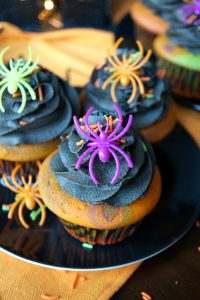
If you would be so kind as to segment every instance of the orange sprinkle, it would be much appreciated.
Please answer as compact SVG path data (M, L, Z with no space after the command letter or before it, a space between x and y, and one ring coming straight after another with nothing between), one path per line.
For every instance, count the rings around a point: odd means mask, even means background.
M44 100L43 95L43 93L41 85L39 83L38 88L38 92L39 100L42 101Z
M66 139L69 139L70 138L70 134L68 134L67 136L66 134Z
M127 143L126 142L126 140L124 139L120 139L119 142L123 144Z
M196 15L192 15L188 18L187 23L191 24L197 17Z
M141 79L143 82L147 82L151 80L151 78L149 77L141 77Z
M47 300L56 300L60 298L60 296L58 295L52 295L46 294L42 294L41 297L42 299Z
M97 86L97 89L100 85L99 84L99 80L96 80L94 84L96 88Z
M72 283L71 288L74 289L77 287L78 279L79 279L79 275L77 272L74 277L74 279Z
M200 226L200 220L197 220L196 223L196 227L199 228Z
M152 298L149 294L145 292L141 292L141 293L143 300L152 300Z
M13 94L12 95L13 98L17 98L21 96L20 92L17 92Z
M25 121L20 121L19 124L22 125L26 125L28 123Z
M85 140L81 140L75 144L77 145L75 146L79 146L83 145L84 141Z

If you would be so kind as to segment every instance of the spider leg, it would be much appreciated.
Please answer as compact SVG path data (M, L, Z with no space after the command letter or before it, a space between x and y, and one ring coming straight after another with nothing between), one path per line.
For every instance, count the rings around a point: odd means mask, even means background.
M139 76L132 72L131 73L130 75L135 79L138 84L140 91L141 94L143 95L145 92L144 85L142 81Z
M89 172L92 179L95 184L99 184L99 182L94 174L93 168L93 164L94 160L98 154L99 150L98 148L97 148L92 155L89 162Z
M132 68L139 63L142 58L144 54L144 50L143 46L141 42L137 40L136 43L138 47L138 51L139 53L135 60L130 66L130 68ZM130 63L131 56L129 57L129 61Z
M3 57L6 52L11 48L9 47L7 47L3 49L0 53L0 66L7 75L10 71L9 70L5 65L3 61Z
M137 86L135 78L132 78L130 74L130 80L132 84L132 91L131 95L127 101L128 104L131 104L133 101L136 95L137 91Z
M118 39L115 43L113 47L113 49L108 51L108 55L107 59L108 59L110 63L116 67L122 66L122 63L118 56L116 52L121 43L123 42L124 38L122 38L122 37ZM113 60L112 58L113 55Z
M20 69L20 77L25 77L31 74L31 72L37 68L38 68L39 57L38 57L35 62L34 62L32 66L31 67L30 65L28 70L23 72L22 74Z
M119 139L123 136L124 136L131 126L133 118L132 114L131 116L130 114L129 117L127 124L123 130L116 136L110 139L109 138L109 142L113 142Z
M5 112L5 108L3 107L2 100L2 96L4 92L8 86L9 84L8 83L6 84L0 88L0 108L1 112L5 113L3 112Z
M30 227L24 219L23 215L23 211L26 201L26 199L25 199L20 203L18 211L18 216L20 221L24 228L28 229Z
M24 109L26 105L27 96L26 95L24 87L21 85L22 84L18 82L18 87L21 93L22 97L22 102L20 107L18 111L18 113L22 113L22 112Z
M114 80L114 81L111 86L111 95L114 102L114 103L118 103L118 99L117 99L115 91L116 87L121 79L122 75L120 76Z
M149 60L152 53L153 52L149 49L146 55L143 59L139 64L134 66L130 66L133 71L136 70L140 69L143 65L147 63L148 59Z
M87 139L92 141L95 142L97 141L92 137L87 134L81 127L76 116L74 116L73 119L75 125L77 129L81 134L81 135Z
M7 82L7 78L4 78L4 79L0 81L0 86L6 83Z
M92 146L85 151L79 158L76 164L76 169L80 169L82 163L85 157L92 151L96 148L95 144L94 146Z
M31 96L32 100L36 100L36 94L32 87L26 82L22 79L21 78L18 82L21 84L27 89Z
M107 56L107 59L112 66L117 69L120 69L118 68L122 67L122 63L119 59L119 62L115 62L114 57L115 56L116 58L116 54L113 55L112 53L112 56L110 55Z
M41 210L41 218L39 224L39 226L43 226L46 218L46 211L44 207L44 205L41 200L36 197L34 197L34 199L39 206Z
M11 174L11 177L12 181L16 187L17 187L20 192L23 188L17 181L16 179L16 175L19 170L21 167L20 163L19 165L18 163L13 170Z
M12 71L14 69L13 60L11 58L9 62L10 70Z
M21 199L19 199L15 201L12 205L9 211L8 215L8 219L12 219L14 212L16 208L21 201Z
M127 162L129 166L129 168L133 168L134 166L132 161L130 157L119 147L115 145L112 144L109 146L113 148L117 151L124 157Z
M116 164L116 171L114 176L111 182L111 184L115 184L115 183L117 180L120 174L120 164L119 159L116 153L111 149L109 149L110 152L113 156L115 160Z
M116 111L117 111L118 117L118 123L114 130L113 131L109 136L108 138L110 141L110 137L111 138L118 132L122 125L123 121L123 117L121 111L118 106L119 105L115 104L113 106Z
M117 71L117 72L109 76L105 81L102 86L102 89L105 90L108 86L109 85L111 80L116 79L114 78L120 76L120 75L119 71Z
M91 114L94 109L92 106L87 112L85 115L84 121L86 126L86 127L90 133L94 138L98 139L99 137L93 130L90 126L89 123L88 119L90 114Z
M18 193L19 192L15 187L11 185L7 178L6 174L3 174L2 177L8 188L15 193Z

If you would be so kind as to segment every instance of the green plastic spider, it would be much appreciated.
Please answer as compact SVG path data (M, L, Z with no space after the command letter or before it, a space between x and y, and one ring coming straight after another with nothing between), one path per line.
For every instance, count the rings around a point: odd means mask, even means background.
M29 78L25 78L35 70L39 68L38 63L39 59L38 57L34 63L32 63L32 51L30 47L28 49L28 58L26 62L21 58L15 61L11 59L9 62L9 68L5 65L3 61L3 57L10 47L6 47L1 51L0 56L0 75L4 78L0 82L0 108L1 112L5 112L5 109L2 103L2 96L6 88L9 94L14 94L19 90L21 94L22 100L18 113L22 113L25 107L27 99L26 90L28 91L30 95L32 100L36 100L36 94L35 92L29 83Z

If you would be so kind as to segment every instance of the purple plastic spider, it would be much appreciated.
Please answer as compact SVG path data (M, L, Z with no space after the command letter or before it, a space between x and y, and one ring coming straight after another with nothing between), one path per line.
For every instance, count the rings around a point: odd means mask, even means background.
M93 151L94 151L90 158L89 165L89 172L92 179L95 184L100 184L94 174L93 167L94 160L97 155L102 163L105 163L109 161L111 155L113 156L116 164L116 171L114 176L112 180L111 179L111 184L115 184L120 174L120 162L118 157L116 151L120 153L124 157L128 164L129 168L133 168L133 163L131 159L119 146L118 140L125 135L131 126L133 117L130 114L127 124L123 130L119 133L122 126L123 120L122 114L118 106L114 103L114 107L117 112L118 116L118 124L110 134L108 133L109 129L109 124L107 120L105 131L102 130L100 122L98 122L98 129L100 134L95 133L93 129L89 126L88 118L94 109L92 106L87 112L84 119L85 125L88 131L90 132L91 136L86 133L81 127L78 121L76 116L73 117L74 122L77 129L83 137L90 141L86 143L86 147L90 147L81 155L76 164L76 169L80 169L81 165L86 157Z
M188 23L190 16L194 14L195 15L200 15L200 0L194 0L191 4L185 5L180 8L179 9L180 12L183 13L183 17L185 18L182 20L186 23ZM200 24L200 20L198 20L193 23L195 26L199 26Z

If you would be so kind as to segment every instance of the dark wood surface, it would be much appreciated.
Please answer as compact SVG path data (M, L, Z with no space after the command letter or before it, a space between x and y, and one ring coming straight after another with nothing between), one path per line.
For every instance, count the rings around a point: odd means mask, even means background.
M200 299L200 253L198 250L198 246L200 246L200 228L194 226L187 235L172 247L156 257L144 262L121 289L110 299L115 300L142 300L141 292L144 291L151 295L153 300L196 300Z

